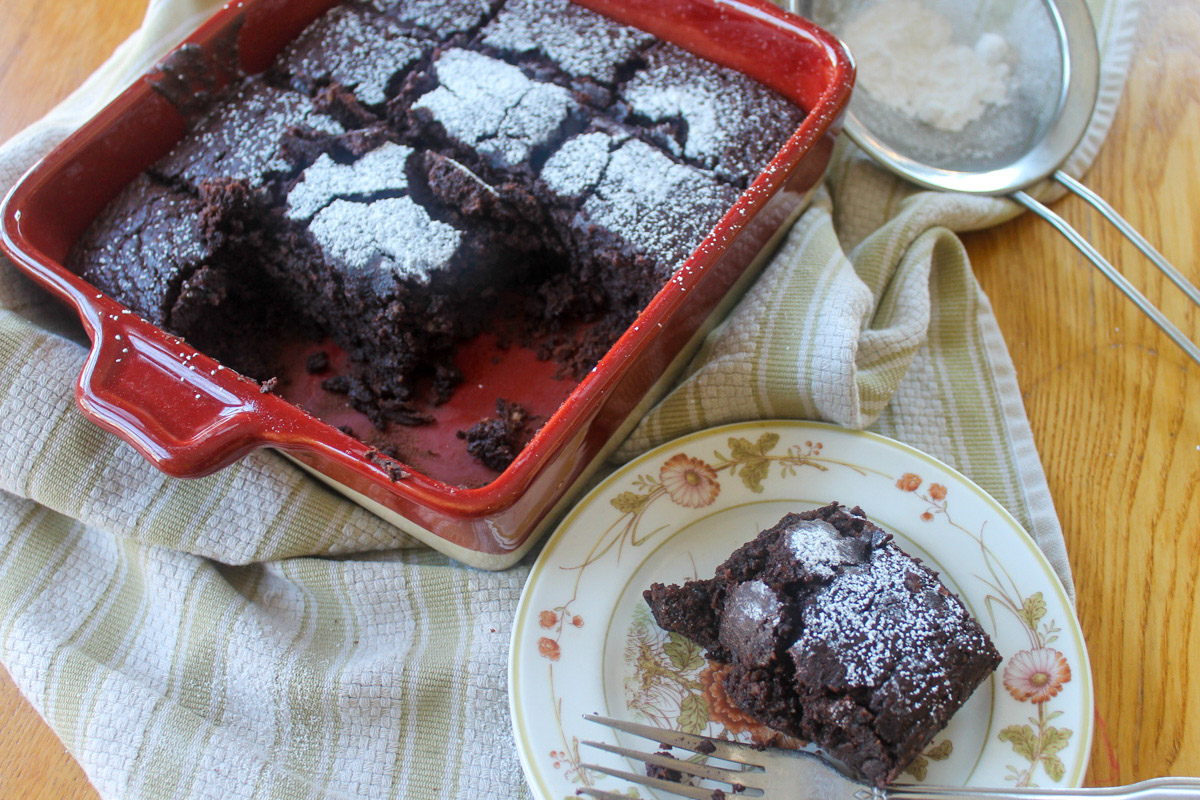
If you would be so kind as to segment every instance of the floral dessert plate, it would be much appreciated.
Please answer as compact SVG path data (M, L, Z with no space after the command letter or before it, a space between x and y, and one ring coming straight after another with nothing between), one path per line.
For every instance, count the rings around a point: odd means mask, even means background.
M518 752L534 795L542 800L570 799L582 785L647 797L654 793L580 767L590 761L640 773L642 765L580 745L587 738L647 750L654 744L582 720L584 713L600 713L668 728L748 741L765 741L771 734L742 715L725 697L718 665L707 662L700 647L657 628L640 594L652 583L707 577L736 548L788 513L836 502L860 507L904 549L938 571L989 633L1005 660L908 769L904 780L946 785L1074 787L1082 782L1090 751L1094 702L1089 663L1082 635L1062 585L1037 546L1006 510L968 479L926 454L883 437L818 423L775 421L734 424L693 434L653 450L618 470L595 488L563 520L532 569L514 624L509 676L510 706Z

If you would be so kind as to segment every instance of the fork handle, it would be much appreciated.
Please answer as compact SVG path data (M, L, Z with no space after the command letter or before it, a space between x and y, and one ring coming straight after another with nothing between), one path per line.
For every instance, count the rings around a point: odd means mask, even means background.
M875 792L874 800L1071 800L1075 798L1112 798L1116 800L1200 800L1200 778L1184 777L1162 777L1124 786L1065 789L1043 789L948 787L897 787Z

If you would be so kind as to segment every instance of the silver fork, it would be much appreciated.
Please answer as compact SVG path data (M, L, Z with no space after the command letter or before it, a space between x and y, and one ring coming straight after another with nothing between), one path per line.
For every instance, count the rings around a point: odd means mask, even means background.
M753 797L770 800L967 800L1066 800L1074 798L1113 798L1143 800L1195 800L1200 797L1200 778L1177 777L1160 778L1120 787L1065 789L1043 789L893 786L883 790L848 777L824 758L811 752L774 749L761 750L749 745L658 728L588 713L585 719L671 747L699 753L743 765L741 769L725 769L595 741L582 741L585 746L729 786L721 790L728 800ZM714 791L600 765L584 763L581 767L660 791L697 800L713 800L722 796ZM576 794L606 800L628 800L628 795L584 786Z

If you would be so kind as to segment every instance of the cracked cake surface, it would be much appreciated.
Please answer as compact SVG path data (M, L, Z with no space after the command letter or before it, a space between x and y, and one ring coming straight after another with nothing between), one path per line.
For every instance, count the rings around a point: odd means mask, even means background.
M763 169L785 138L795 131L804 113L771 90L742 74L719 66L669 43L658 43L646 52L647 67L635 73L620 91L621 100L629 106L630 118L649 126L655 141L671 152L728 180L743 183Z
M280 141L289 130L297 128L328 134L342 133L344 129L336 120L319 112L310 98L304 94L275 87L256 75L248 79L194 125L188 136L151 169L159 175L193 185L214 177L243 180L253 187L263 186L272 176L288 172L289 165L280 150Z
M368 0L369 5L393 18L420 28L442 39L477 28L491 15L500 3L495 0Z
M293 80L301 91L311 91L322 85L336 83L352 91L361 102L367 105L380 105L388 99L390 90L404 72L432 50L435 43L414 33L391 17L353 6L337 6L306 28L277 59L276 68Z
M412 106L414 116L438 124L457 147L477 154L492 167L510 170L528 161L536 149L550 144L557 133L579 107L568 90L555 84L532 80L517 67L479 53L462 49L452 49L438 56L432 67L437 80L437 87L419 98Z
M268 346L282 335L329 342L346 353L321 383L386 433L393 427L431 424L433 409L450 399L463 378L456 360L459 347L487 330L505 347L519 344L556 363L565 379L584 376L722 217L754 174L761 154L775 151L803 114L776 94L728 69L673 56L654 36L563 0L351 0L315 19L263 73L236 80L190 121L186 136L111 202L81 238L69 259L70 267L141 314L259 381L275 375ZM746 97L720 107L751 114L738 142L706 149L703 119L686 103L654 106L647 87L663 87L699 103L710 89L689 87L688 69L704 87L720 85ZM502 470L536 427L526 420L484 440L482 426L467 441L491 469ZM729 159L739 147L755 155L744 163ZM782 115L765 128L762 115Z
M734 202L740 192L712 175L675 161L640 139L594 131L566 142L547 162L541 176L554 195L575 211L566 224L569 234L586 249L601 250L604 240L615 241L632 252L652 258L657 263L656 275L661 283L678 267L712 226L714 215Z
M867 520L861 509L833 505L788 516L734 552L710 578L677 585L654 584L643 594L661 628L682 634L708 649L710 659L731 665L723 685L731 701L759 722L803 741L810 741L881 787L896 779L1002 660L985 631L931 569L899 549L890 535Z
M567 0L509 0L493 21L482 30L479 41L485 46L514 56L531 55L540 60L546 61L572 78L590 79L604 85L614 85L623 71L634 62L642 51L656 40L652 35L619 23Z

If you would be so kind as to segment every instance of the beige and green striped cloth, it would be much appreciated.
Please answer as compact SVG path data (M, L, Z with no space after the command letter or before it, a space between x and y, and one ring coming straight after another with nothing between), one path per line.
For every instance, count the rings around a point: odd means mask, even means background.
M0 265L0 660L106 798L518 798L528 796L511 737L506 700L506 664L511 620L528 568L490 574L458 566L338 496L271 452L259 452L209 479L182 482L164 477L122 443L85 421L73 403L73 385L86 356L77 326L4 261ZM819 419L877 430L955 464L1001 501L1030 530L1070 587L1063 542L1001 334L954 232L993 225L1016 213L1006 202L912 192L847 147L840 151L827 185L747 297L708 341L677 389L655 408L618 452L622 459L689 430L735 420L784 417ZM62 107L0 150L0 188L7 189L22 172L217 5L213 0L154 0L144 26ZM1079 175L1098 150L1120 96L1137 12L1130 0L1094 0L1105 63L1101 107L1069 170Z

